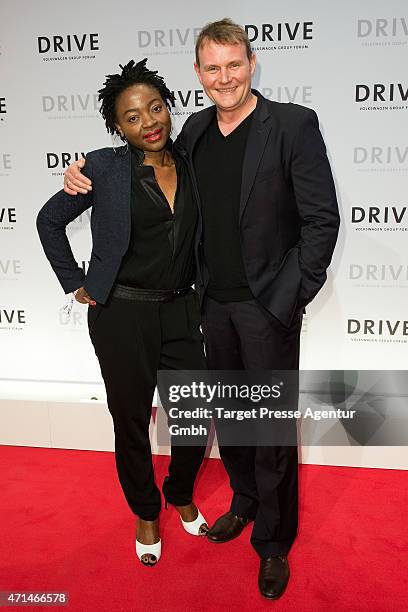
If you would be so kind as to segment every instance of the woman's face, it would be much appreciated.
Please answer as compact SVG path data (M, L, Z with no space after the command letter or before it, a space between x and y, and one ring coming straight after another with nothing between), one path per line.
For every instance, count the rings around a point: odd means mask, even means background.
M120 133L124 134L129 143L144 151L157 152L164 148L171 130L171 120L169 112L157 89L146 84L138 84L129 87L120 94L116 101L116 125Z

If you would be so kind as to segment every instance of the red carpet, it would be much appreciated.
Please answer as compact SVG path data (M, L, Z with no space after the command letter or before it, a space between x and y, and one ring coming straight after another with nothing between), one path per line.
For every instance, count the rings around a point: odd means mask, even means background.
M159 566L145 569L136 558L134 551L134 523L117 482L113 455L109 453L9 447L0 447L0 466L2 478L0 520L0 590L22 590L69 591L71 611L217 611L243 610L328 611L406 611L408 606L408 580L407 473L402 471L311 466L301 466L301 499L299 536L290 554L292 578L282 600L272 602L262 599L257 590L258 560L249 543L250 527L238 539L225 545L214 545L184 533L174 510L163 511L161 525L164 550ZM227 509L230 494L222 464L217 460L208 460L200 474L196 500L210 522ZM157 481L162 482L168 458L159 456L156 460Z

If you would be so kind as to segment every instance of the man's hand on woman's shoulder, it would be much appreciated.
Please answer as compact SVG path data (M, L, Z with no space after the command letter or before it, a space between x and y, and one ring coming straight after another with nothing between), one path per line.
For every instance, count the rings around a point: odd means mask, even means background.
M85 194L92 190L92 181L82 174L81 171L85 164L85 158L81 158L71 164L70 164L64 174L64 191L70 195L77 195L78 193Z

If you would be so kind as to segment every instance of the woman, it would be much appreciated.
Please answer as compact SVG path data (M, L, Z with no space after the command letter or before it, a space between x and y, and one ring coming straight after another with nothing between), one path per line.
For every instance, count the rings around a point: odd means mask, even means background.
M88 306L88 326L107 391L108 405L114 423L116 464L120 482L130 508L137 516L136 553L144 565L155 565L162 554L158 518L161 505L160 493L154 481L150 444L148 433L157 369L205 369L198 299L191 287L194 277L194 252L193 247L198 210L194 201L187 167L171 148L169 107L174 98L161 77L146 68L146 59L137 63L130 61L119 74L109 75L99 93L102 114L109 134L120 136L127 146L93 151L87 155L84 172L93 182L93 191L75 198L61 191L48 201L38 215L37 226L44 250L65 292L75 292L76 300ZM177 508L185 530L195 535L205 535L208 528L203 517L192 501L193 485L204 455L205 445L197 446L172 446L171 460L163 488L165 499ZM91 226L93 245L89 268L86 277L75 261L65 232L66 225L92 206Z

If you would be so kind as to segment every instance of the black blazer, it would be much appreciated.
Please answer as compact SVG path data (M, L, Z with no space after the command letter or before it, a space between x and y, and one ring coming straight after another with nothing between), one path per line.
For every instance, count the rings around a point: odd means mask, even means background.
M37 227L44 250L65 292L68 293L84 286L89 295L98 302L105 303L116 278L123 256L128 249L131 225L130 207L131 183L131 154L122 147L115 152L111 147L87 153L84 174L93 181L92 192L71 196L62 191L54 195L41 209L37 218ZM85 274L75 261L65 230L67 225L92 205L91 228L93 245L88 272Z
M313 299L326 280L326 270L330 263L339 228L339 215L333 179L316 113L312 110L298 105L273 102L266 99L258 92L253 90L258 99L248 138L243 167L240 206L240 234L243 257L249 286L256 299L286 326L290 325L294 315ZM192 164L195 145L217 112L213 106L192 115L185 123L176 143L178 149ZM201 264L201 294L205 291L208 275L201 255L201 222L196 244ZM196 195L199 199L198 187L193 175Z

